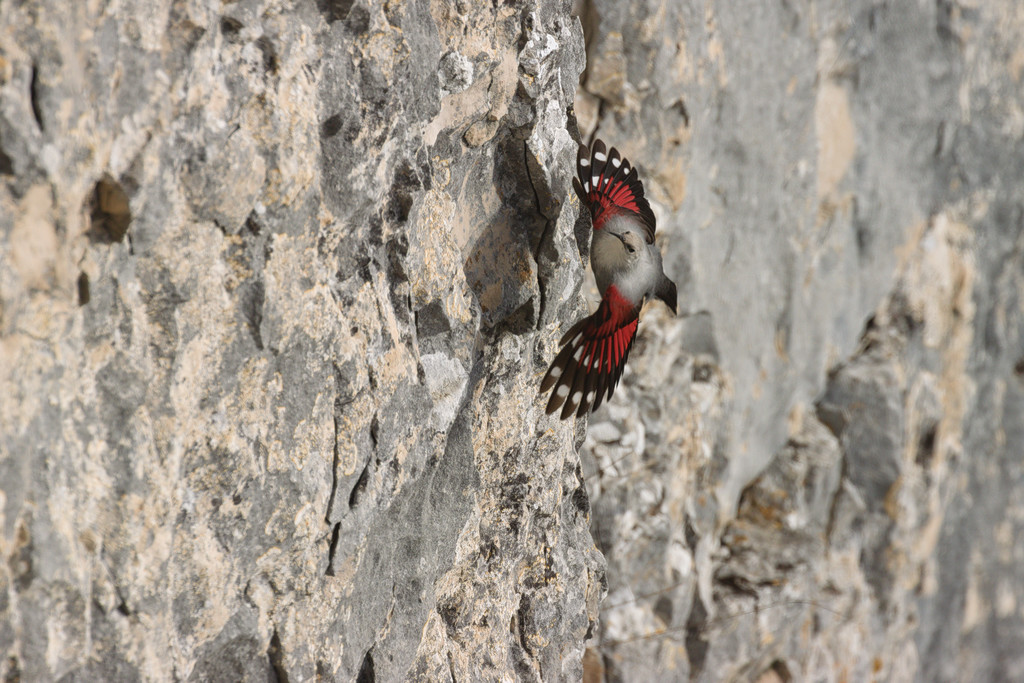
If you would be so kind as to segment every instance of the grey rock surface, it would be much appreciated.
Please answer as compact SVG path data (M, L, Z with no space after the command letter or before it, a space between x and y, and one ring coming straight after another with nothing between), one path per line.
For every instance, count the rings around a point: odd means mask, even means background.
M0 580L0 673L5 680L554 681L1024 680L1024 572L1021 560L1024 418L1024 14L1011 0L983 3L577 1L301 0L0 3ZM583 314L588 225L571 190L577 137L613 143L639 168L657 215L667 271L680 285L681 316L650 305L617 395L587 422L563 423L545 416L536 388L563 330Z
M589 534L587 502L572 425L545 417L535 387L565 317L580 314L583 265L572 230L578 213L566 200L575 153L568 116L585 56L582 32L567 3L476 3L242 0L220 3L156 0L126 3L0 2L0 555L0 675L6 680L572 680L581 677L584 638L595 628L604 565Z
M928 680L1021 680L1024 578L1020 568L1024 343L1021 299L1024 235L1024 50L1024 17L1017 3L709 3L589 0L578 4L587 36L588 64L576 105L582 134L614 141L641 170L659 216L668 271L679 277L683 317L669 321L658 308L649 309L619 395L591 421L585 451L596 538L608 561L609 596L585 662L595 680Z

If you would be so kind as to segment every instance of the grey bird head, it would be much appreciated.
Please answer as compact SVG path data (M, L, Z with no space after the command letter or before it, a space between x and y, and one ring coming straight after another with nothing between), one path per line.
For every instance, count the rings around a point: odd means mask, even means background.
M623 265L627 267L632 266L638 262L643 256L647 246L644 238L637 230L628 230L620 233L613 233L622 243L623 254L622 259Z
M599 289L603 293L608 285L614 283L621 295L638 304L645 297L655 297L660 299L676 313L677 295L675 285L663 272L661 253L656 245L647 241L646 234L639 223L627 218L614 217L607 221L605 229L595 233L591 256L591 263Z
M613 233L622 243L624 255L621 267L625 270L631 271L643 280L651 282L650 278L655 278L653 290L648 290L648 294L652 294L664 302L673 312L677 314L677 289L675 283L666 276L663 271L661 255L657 246L653 244L648 244L643 234L636 230L629 230L619 233Z

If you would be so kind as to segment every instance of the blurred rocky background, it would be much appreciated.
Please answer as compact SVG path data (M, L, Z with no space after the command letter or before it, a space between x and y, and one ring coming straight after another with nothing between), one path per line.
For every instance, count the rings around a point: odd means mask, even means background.
M0 0L0 674L7 680L547 681L744 680L1019 680L1024 678L1024 504L1024 300L1024 10L1013 2L781 2L365 0L139 0L133 3ZM587 223L570 188L577 143L600 135L638 165L657 214L667 271L680 283L680 317L650 305L617 396L589 420L563 423L546 416L536 388L563 330L586 312Z
M643 171L663 230L667 270L684 279L683 315L674 321L651 305L618 395L589 424L584 460L596 542L607 558L609 591L586 660L595 680L806 681L1024 681L1024 298L1024 6L1014 2L696 2L591 0L579 4L589 59L575 105L582 135L614 140Z

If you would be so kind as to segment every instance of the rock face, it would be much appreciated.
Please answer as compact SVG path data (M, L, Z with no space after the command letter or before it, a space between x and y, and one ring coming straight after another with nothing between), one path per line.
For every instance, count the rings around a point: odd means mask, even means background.
M575 151L569 116L584 57L583 34L567 3L299 2L247 0L223 3L151 0L127 4L53 2L0 3L0 412L1 564L0 666L6 679L159 680L468 680L580 678L584 639L595 627L604 566L589 534L587 498L574 439L575 427L544 417L535 388L564 320L582 313L575 291L583 273L568 196Z
M1024 472L1017 464L1024 436L1024 15L1015 3L843 3L623 2L286 0L90 2L0 2L0 563L0 671L6 680L784 680L1012 680L1024 678L1024 571L1018 557ZM536 388L563 330L582 315L588 226L570 189L577 141L599 134L638 165L657 213L667 270L680 284L681 317L650 306L617 396L588 422L562 423L546 416Z
M1024 676L1024 572L1020 561L1024 379L1024 185L1024 14L1017 3L706 3L592 0L581 5L589 57L576 107L582 133L615 140L646 172L667 245L666 269L686 278L685 317L644 325L621 393L590 424L585 451L596 538L608 561L609 594L586 662L604 680L1021 680Z

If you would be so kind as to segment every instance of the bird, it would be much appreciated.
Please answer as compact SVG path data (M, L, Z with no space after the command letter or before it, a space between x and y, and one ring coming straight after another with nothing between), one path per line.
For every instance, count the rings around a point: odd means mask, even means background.
M605 398L610 398L621 376L629 352L636 337L641 308L647 298L659 298L676 314L677 286L664 272L661 253L655 242L656 220L636 170L613 146L609 151L603 141L595 139L592 150L585 145L579 147L577 158L577 176L573 178L574 190L591 214L593 230L590 263L602 298L598 310L573 325L559 341L560 349L541 382L540 393L552 392L545 411L549 415L561 409L560 419L565 420L574 414L578 417L598 408Z

